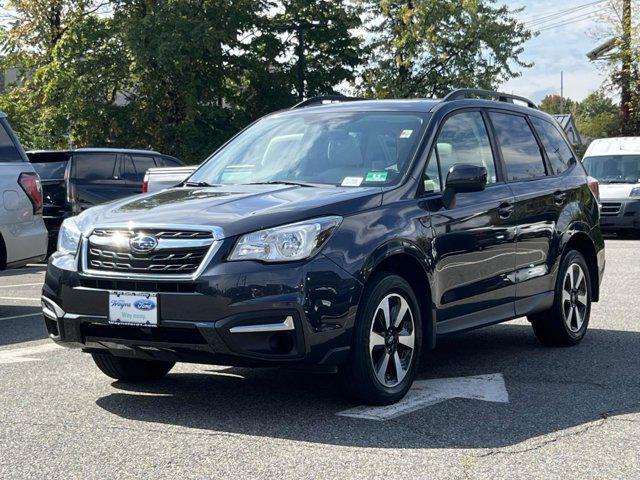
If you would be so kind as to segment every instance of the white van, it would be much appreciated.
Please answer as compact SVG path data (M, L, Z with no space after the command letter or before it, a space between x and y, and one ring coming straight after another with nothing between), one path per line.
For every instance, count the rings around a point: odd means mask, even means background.
M640 233L640 137L621 137L595 140L591 143L584 156L583 163L590 175L598 180L600 185L601 213L601 224L603 231L636 234Z

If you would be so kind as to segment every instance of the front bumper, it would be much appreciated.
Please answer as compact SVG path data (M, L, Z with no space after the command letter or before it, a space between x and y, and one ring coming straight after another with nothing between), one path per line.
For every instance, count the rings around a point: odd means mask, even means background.
M600 221L601 227L604 231L621 230L627 230L631 229L640 230L640 199L616 199L608 200L602 200L601 207L601 219Z
M222 262L209 266L196 281L172 282L106 279L85 275L75 270L70 261L56 256L50 259L43 291L43 311L48 332L56 342L69 347L78 347L89 352L108 351L115 355L148 359L244 366L308 363L332 365L342 363L348 355L357 302L361 293L361 284L329 259L321 255L308 262L276 265L266 265L255 262ZM147 291L158 293L158 328L111 326L108 321L108 295L110 290Z

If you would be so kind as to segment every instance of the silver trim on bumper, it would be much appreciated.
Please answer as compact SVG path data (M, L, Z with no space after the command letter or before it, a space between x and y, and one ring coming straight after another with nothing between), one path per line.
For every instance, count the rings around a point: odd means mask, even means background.
M41 296L41 299L43 315L53 320L68 319L77 319L82 317L87 318L104 319L108 318L106 316L94 315L88 315L68 313L63 310L60 306L50 299L44 296Z
M295 329L295 328L292 316L287 316L282 323L267 324L249 325L244 325L233 327L229 330L232 333L256 333L269 332L290 331Z

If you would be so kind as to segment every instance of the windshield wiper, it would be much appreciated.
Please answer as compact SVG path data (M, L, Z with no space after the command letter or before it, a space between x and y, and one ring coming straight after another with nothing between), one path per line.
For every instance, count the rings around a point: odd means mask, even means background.
M191 187L209 187L220 186L218 185L210 184L207 182L202 181L198 182L192 181L185 181L182 186Z
M263 181L246 183L245 185L273 185L277 184L286 185L296 186L313 187L320 187L335 186L328 184L323 184L304 182L289 181L279 180L272 181Z

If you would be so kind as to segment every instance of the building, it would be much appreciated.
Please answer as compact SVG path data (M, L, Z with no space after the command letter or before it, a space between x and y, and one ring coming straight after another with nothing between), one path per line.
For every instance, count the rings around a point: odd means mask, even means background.
M574 146L579 147L583 147L583 141L578 131L573 114L561 114L559 115L553 115L556 120L562 128L567 136L569 140Z

